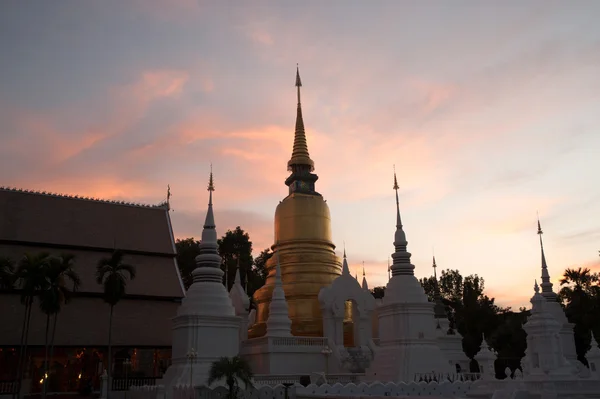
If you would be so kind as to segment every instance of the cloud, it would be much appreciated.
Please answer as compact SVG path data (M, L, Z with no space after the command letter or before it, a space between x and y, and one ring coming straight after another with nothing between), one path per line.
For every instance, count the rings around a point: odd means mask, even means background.
M593 149L599 145L595 132L599 123L596 110L600 91L597 70L600 38L592 12L537 3L518 9L507 7L427 7L411 4L335 7L240 5L225 8L191 0L179 0L167 6L158 1L77 8L77 24L52 24L66 17L39 18L24 11L6 22L5 48L13 48L0 83L0 181L6 185L152 203L163 201L169 183L176 236L199 236L203 222L209 166L212 162L216 181L215 206L219 233L239 225L248 230L258 250L273 244L273 209L286 194L286 163L292 151L296 98L293 81L296 63L300 63L303 109L309 148L319 179L316 186L330 205L335 244L346 241L354 271L360 271L363 258L370 286L387 282L386 259L393 250L395 200L392 185L393 164L398 175L401 211L418 275L429 275L431 246L435 246L442 265L485 276L490 287L510 302L515 278L524 281L522 288L529 296L531 281L540 273L534 211L540 211L547 234L548 259L558 268L584 263L596 236L589 215L596 211L598 193L591 172L599 167ZM35 18L35 36L23 28L26 14ZM565 18L574 21L575 30L558 30ZM551 234L561 230L565 237Z

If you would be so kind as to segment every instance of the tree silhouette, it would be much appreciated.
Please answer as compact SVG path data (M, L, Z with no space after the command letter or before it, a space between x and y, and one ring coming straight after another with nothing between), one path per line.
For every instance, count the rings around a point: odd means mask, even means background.
M97 264L96 277L96 282L103 286L103 300L110 306L109 323L107 372L108 376L109 386L107 397L108 399L111 389L112 357L112 328L113 314L114 306L126 295L127 280L133 280L136 275L136 270L134 266L123 262L124 254L121 250L115 250L111 257L101 259Z
M246 360L238 356L231 358L223 357L212 363L209 373L209 377L207 383L209 386L216 382L224 379L229 391L228 394L228 398L232 399L236 398L239 388L239 382L243 383L246 389L253 387L252 381L253 375L250 365Z

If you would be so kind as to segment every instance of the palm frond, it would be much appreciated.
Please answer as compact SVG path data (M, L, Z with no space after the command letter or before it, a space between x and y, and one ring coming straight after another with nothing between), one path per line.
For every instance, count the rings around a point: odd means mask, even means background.
M121 273L125 272L129 274L129 279L131 280L135 279L136 275L136 270L135 266L128 264L120 263L116 269L116 270Z

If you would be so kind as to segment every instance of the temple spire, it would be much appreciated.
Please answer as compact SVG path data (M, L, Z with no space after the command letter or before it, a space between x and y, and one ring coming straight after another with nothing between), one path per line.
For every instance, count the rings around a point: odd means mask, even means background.
M399 188L395 168L394 166L394 184L393 189L395 190L396 202L396 228L394 244L395 251L392 255L393 263L391 268L392 270L392 276L405 275L410 275L414 276L414 266L410 262L411 255L407 250L407 242L401 219L399 205L399 197L398 192Z
M363 290L367 291L369 290L367 281L366 276L364 264L364 260L363 262L363 274L362 272L363 277L361 286Z
M554 299L556 298L556 294L553 291L553 284L551 283L546 261L542 237L543 233L538 214L538 219L537 224L538 228L537 233L539 235L541 254L541 267L542 271L541 278L542 282L541 285L542 291L542 295L547 298Z
M399 207L399 198L398 194L399 186L397 180L395 168L395 164L394 167L394 185L393 189L395 190L396 199L397 211L397 221L396 228L402 230L402 224Z
M346 274L350 275L350 273L347 261L345 246L344 247L343 259L342 274Z
M212 196L215 189L214 184L212 168L212 163L210 169L210 173L209 182L207 190L209 191L209 198L208 209L205 221L204 228L214 228L215 226L213 210L213 201L212 203L213 198Z
M210 281L222 283L222 279L223 273L220 268L222 260L218 252L217 234L216 229L213 211L212 195L214 188L213 176L211 167L208 189L209 193L209 202L203 230L201 236L201 241L199 250L199 254L195 259L197 267L192 273L194 283L199 281L206 282ZM206 271L206 268L211 268L218 269L218 271Z
M267 335L270 336L287 337L291 336L291 320L289 317L289 311L283 287L279 257L277 252L277 258L275 278L275 286L272 293L272 299L269 308L269 315L266 323L267 325Z
M309 155L303 119L302 113L301 102L300 89L302 85L299 73L299 69L297 65L296 81L295 85L297 88L297 112L295 128L295 133L293 146L293 150L291 158L288 162L288 170L295 171L295 167L302 167L307 168L310 173L314 170L314 163Z

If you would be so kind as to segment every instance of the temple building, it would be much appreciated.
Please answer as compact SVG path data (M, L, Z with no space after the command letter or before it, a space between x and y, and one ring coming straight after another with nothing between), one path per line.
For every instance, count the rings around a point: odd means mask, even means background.
M71 301L61 307L56 327L53 369L57 380L50 382L52 391L76 391L80 380L91 378L95 381L105 367L108 339L109 306L102 299L103 287L96 282L96 266L100 259L109 257L116 248L125 252L124 262L135 266L138 276L127 284L126 296L114 308L112 335L114 374L117 378L123 373L123 362L128 358L131 362L131 372L140 377L160 377L170 363L172 335L170 321L185 294L176 262L176 251L167 202L157 206L150 206L5 188L0 188L0 256L8 257L18 264L25 254L35 255L46 252L52 255L74 254L74 269L83 282ZM1 381L15 379L25 307L21 303L19 287L0 291L0 359ZM46 316L42 314L37 301L33 305L28 337L27 374L34 383L32 388L35 392L44 359Z

